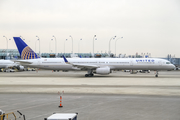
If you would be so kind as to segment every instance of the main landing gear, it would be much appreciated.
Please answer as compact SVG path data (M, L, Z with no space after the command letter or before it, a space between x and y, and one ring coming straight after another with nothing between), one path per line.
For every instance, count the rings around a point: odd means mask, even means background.
M93 77L95 75L93 74L85 74L85 77Z
M156 73L155 77L158 77L158 71L156 71Z
M92 70L88 70L87 73L89 74L85 74L85 77L93 77L95 75L91 72L94 72Z

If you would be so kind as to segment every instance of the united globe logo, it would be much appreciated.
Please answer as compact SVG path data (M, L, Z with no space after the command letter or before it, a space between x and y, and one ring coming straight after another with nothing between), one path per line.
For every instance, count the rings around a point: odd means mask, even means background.
M24 48L21 54L21 58L24 59L35 59L39 58L33 50L28 46Z

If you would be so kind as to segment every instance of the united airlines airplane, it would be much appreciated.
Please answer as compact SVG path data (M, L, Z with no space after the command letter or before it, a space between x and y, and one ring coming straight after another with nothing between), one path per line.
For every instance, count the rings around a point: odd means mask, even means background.
M85 74L85 77L91 77L95 74L107 75L111 73L113 69L114 70L152 70L156 71L156 75L154 76L158 77L158 71L161 70L172 70L176 67L168 61L163 59L151 58L68 58L68 59L64 57L62 58L40 58L24 41L19 37L14 37L14 40L21 56L22 60L20 60L16 61L21 63L20 64L25 66L37 68L52 70L57 70L70 71L74 70L79 71L87 71L87 74Z

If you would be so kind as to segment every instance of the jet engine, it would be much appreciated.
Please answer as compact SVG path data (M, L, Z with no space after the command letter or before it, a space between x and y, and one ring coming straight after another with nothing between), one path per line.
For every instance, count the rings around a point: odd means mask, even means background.
M109 67L104 67L106 68L97 68L95 73L98 74L103 74L103 75L111 73L111 71Z
M24 70L24 66L17 66L17 68L19 71L23 71Z

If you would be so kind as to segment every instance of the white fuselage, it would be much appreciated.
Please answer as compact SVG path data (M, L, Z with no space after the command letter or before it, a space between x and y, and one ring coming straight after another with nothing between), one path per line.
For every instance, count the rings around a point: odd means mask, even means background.
M67 58L68 62L74 64L85 65L97 65L100 67L98 68L108 67L112 70L152 70L170 70L174 69L175 66L168 61L163 59L153 58ZM31 64L21 64L25 66L36 68L46 69L51 70L84 70L82 69L77 68L70 64L67 64L65 63L63 58L39 58L39 59L21 60L31 62ZM87 70L86 68L85 70Z

